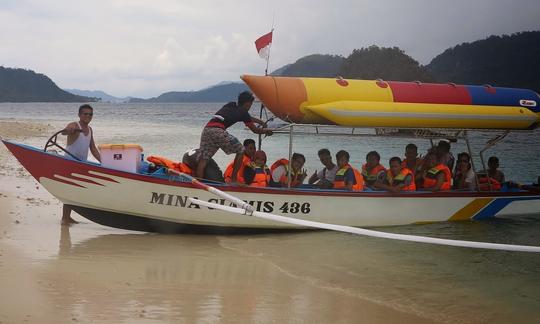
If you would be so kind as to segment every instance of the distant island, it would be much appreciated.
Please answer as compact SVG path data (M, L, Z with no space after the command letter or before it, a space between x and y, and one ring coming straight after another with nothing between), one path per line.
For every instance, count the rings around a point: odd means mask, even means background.
M101 102L118 103L123 103L128 102L131 98L132 97L127 97L121 98L110 95L100 90L89 90L69 89L63 89L63 90L76 95L81 96L96 98Z
M92 102L97 100L97 98L76 95L65 91L61 89L49 78L42 74L35 73L34 71L16 68L6 68L0 65L0 102Z
M347 57L328 54L316 54L303 57L291 64L287 64L270 74L276 76L315 77L338 77L361 79L379 79L399 81L412 81L467 84L490 84L494 86L526 88L540 92L540 47L540 31L529 31L510 35L494 36L470 43L463 43L448 49L433 59L429 64L424 66L397 47L384 47L372 46L356 49ZM137 98L117 98L99 91L72 90L74 94L61 90L47 76L27 70L0 67L0 102L31 102L35 101L84 102L101 100L111 102L148 102L163 103L186 102L223 102L234 100L239 92L246 90L247 86L240 82L225 82L197 91L177 91L167 92L156 97L147 99Z

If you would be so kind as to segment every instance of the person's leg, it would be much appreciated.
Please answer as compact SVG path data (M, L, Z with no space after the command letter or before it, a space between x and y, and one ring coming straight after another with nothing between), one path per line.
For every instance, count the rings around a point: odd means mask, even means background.
M204 171L208 162L207 160L201 158L198 163L197 166L196 173L196 177L201 179L204 178Z
M197 178L204 179L204 172L208 162L215 154L219 148L220 145L223 140L223 136L221 134L223 130L219 128L209 128L205 127L202 132L200 141L199 150L201 155L199 160L197 163L197 167L195 171L195 175Z
M72 210L70 206L64 204L63 206L61 224L63 225L67 225L74 224L78 223L78 222L71 218L71 210Z
M238 172L241 166L243 158L243 152L241 152L236 154L234 162L232 175L231 178L231 183L235 183L237 182L237 178Z
M237 183L238 172L242 164L244 151L244 148L237 138L230 134L224 131L225 140L224 138L224 143L220 148L227 154L236 154L233 166L233 170L231 178L231 183Z

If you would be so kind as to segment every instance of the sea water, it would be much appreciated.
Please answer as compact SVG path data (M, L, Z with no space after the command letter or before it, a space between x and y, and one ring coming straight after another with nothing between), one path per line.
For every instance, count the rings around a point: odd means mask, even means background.
M439 321L448 322L540 322L540 254L477 250L377 239L332 232L312 232L312 233L231 237L221 236L216 237L222 247L261 258L286 274L328 291L337 291ZM96 143L134 143L143 146L145 156L156 154L178 161L187 149L198 146L202 128L211 116L222 104L117 104L95 103L92 124ZM540 245L540 218L528 216L509 219L388 227L379 229L390 232L465 240L517 244ZM295 136L293 150L305 154L308 175L321 168L316 150L326 147L334 154L342 148L350 152L352 164L360 168L368 151L377 150L384 166L391 156L403 156L405 144L412 142L418 146L421 155L430 147L429 141L420 139L365 138L341 136ZM540 170L538 131L510 133L501 143L486 152L486 157L493 155L498 156L507 179L525 183L535 182ZM69 122L77 120L77 104L44 103L12 104L0 104L0 119L7 119L44 122L59 130ZM275 135L263 139L263 148L267 153L269 164L276 159L288 156L289 136ZM480 151L493 134L474 132L470 134L473 151ZM229 129L241 142L246 138L258 138L240 123ZM92 233L92 238L79 243L80 248L111 237ZM223 169L233 159L220 151L215 158ZM294 291L294 296L307 305L312 296L302 291ZM164 239L159 245L172 256L176 253L172 243ZM455 156L466 149L465 142L452 143L452 151ZM39 146L42 139L31 139L29 144ZM121 234L117 234L119 247L125 241ZM258 116L258 107L253 106L251 113ZM150 236L142 240L156 240Z

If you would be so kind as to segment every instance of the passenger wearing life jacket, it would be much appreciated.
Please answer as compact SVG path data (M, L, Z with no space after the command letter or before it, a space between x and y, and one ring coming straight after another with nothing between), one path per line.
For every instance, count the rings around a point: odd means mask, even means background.
M435 148L436 153L438 157L439 163L446 165L451 171L454 167L455 161L455 159L453 155L450 151L451 147L450 142L446 140L441 140Z
M494 179L495 180L500 184L505 182L505 176L503 172L499 170L498 171L499 163L499 159L495 156L490 156L488 160L488 172L487 172L489 177Z
M386 174L386 178L384 182L375 182L375 188L387 190L396 193L402 191L415 191L416 189L413 172L409 169L405 167L402 167L403 163L399 157L392 157L389 161L389 169Z
M439 163L438 156L434 153L428 153L424 159L424 163L425 167L424 176L423 190L434 191L446 191L451 189L451 173L449 168L445 164Z
M453 181L452 188L456 190L468 190L472 191L476 190L476 175L472 169L472 165L470 161L470 156L467 152L463 152L458 154L456 168L453 174Z
M246 183L243 176L244 170L253 160L254 155L256 150L256 145L254 139L246 139L243 143L244 149L244 153L242 159L242 163L237 173L237 182L242 184ZM234 160L226 167L224 174L224 179L226 183L232 183L232 174L234 166Z
M337 189L353 191L362 191L364 186L364 180L362 176L358 170L352 167L349 163L349 159L350 157L348 151L340 150L336 155L336 159L338 167L334 181L333 185L333 189Z
M147 157L147 160L157 166L161 166L166 168L172 170L187 174L193 176L194 172L192 168L186 164L181 162L176 162L163 157L159 156L152 155Z
M369 187L373 187L373 186L378 179L381 182L383 182L386 176L386 169L380 163L380 155L375 151L370 151L366 156L366 163L362 167L362 177L363 175L365 185Z
M291 183L290 187L297 187L301 185L307 175L305 169L302 169L305 162L305 158L304 155L297 153L293 153L290 165L288 160L283 158L273 163L271 167L272 177L273 182L278 186L284 187L288 187L289 175L290 174Z
M478 183L480 191L497 191L501 190L502 185L505 181L505 177L503 173L498 169L499 164L499 160L496 156L491 156L488 160L488 168L487 173L478 173Z
M335 177L335 175L339 168L336 164L333 163L331 154L329 150L325 148L318 150L318 156L321 162L325 167L319 171L315 171L308 181L309 185L315 184L317 188L324 189L328 189L332 188Z
M265 152L261 150L254 152L254 159L249 165L245 167L243 174L243 178L245 179L245 183L250 186L259 187L266 187L270 185L271 181L271 174L270 170L266 164L267 158Z
M415 183L418 185L419 182L423 182L421 175L423 168L423 159L418 156L417 146L411 143L406 146L405 151L405 158L402 162L402 168L406 168L410 170L414 175Z

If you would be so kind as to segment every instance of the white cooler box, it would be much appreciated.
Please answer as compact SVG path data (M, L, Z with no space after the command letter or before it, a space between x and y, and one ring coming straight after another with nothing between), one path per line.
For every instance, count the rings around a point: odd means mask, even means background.
M99 147L101 159L101 165L105 167L129 172L136 173L141 169L142 153L143 150L141 146L137 144L102 144L97 147Z

